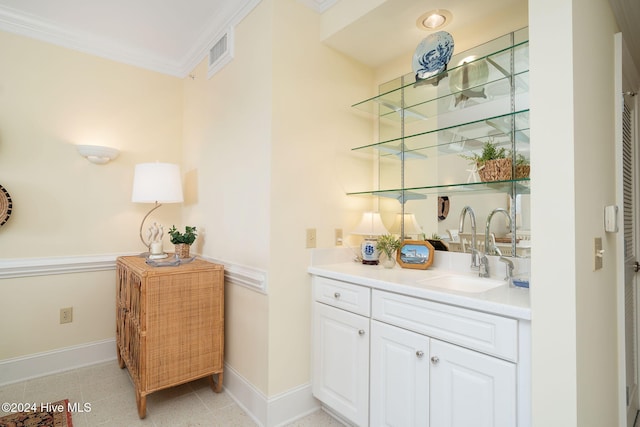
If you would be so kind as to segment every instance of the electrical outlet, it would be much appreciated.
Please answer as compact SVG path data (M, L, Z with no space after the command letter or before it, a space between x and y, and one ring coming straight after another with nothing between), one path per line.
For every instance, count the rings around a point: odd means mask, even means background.
M306 232L306 248L315 248L316 246L316 229L307 229Z
M342 229L335 229L335 246L342 246L343 242L343 234Z
M61 308L60 311L60 324L69 323L71 323L73 318L73 309L72 307L68 307L66 308Z

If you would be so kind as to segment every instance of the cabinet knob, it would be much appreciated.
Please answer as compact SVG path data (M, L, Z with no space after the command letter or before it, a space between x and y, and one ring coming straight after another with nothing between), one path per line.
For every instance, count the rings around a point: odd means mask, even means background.
M422 358L424 356L424 352L419 350L417 352L416 350L416 355L418 358Z
M335 298L338 299L342 296L341 295L339 292L335 292L334 295Z
M362 336L365 334L365 331L361 329L358 331L358 333L361 337Z
M437 356L433 356L432 358L431 356L431 360L432 364L437 365L439 362L439 358Z

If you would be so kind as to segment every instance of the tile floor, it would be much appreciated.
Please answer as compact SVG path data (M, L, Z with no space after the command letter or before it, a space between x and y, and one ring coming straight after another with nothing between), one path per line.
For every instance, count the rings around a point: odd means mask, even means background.
M235 402L226 392L215 394L205 379L150 394L147 398L147 414L145 419L138 419L134 389L126 369L120 369L116 361L112 361L57 374L0 387L0 402L38 402L53 402L67 398L71 402L90 405L90 411L74 412L72 416L74 427L115 426L170 426L174 427L187 426L201 426L248 427L257 425ZM318 411L288 425L288 427L309 427L340 426L344 425L323 411ZM7 414L0 409L0 416Z

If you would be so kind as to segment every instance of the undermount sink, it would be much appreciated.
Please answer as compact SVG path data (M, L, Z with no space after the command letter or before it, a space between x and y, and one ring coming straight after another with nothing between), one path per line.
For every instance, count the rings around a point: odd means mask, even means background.
M423 279L417 282L423 285L461 292L474 293L484 292L506 284L505 282L493 279L450 275L431 278Z

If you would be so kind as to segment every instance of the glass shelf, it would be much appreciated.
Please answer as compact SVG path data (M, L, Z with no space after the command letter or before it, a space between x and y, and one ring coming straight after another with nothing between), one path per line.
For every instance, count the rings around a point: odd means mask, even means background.
M521 178L519 179L498 181L450 184L445 184L402 189L398 188L346 193L349 195L358 195L384 197L398 200L402 203L403 201L426 199L428 195L447 194L466 192L473 192L474 194L491 193L508 193L512 191L514 183L518 194L530 194L530 178Z
M427 119L441 115L443 111L450 111L511 97L511 80L513 76L516 95L527 93L529 88L528 67L528 41L524 41L483 56L478 57L469 51L464 53L464 58L458 58L458 64L430 79L416 82L415 76L407 75L400 78L398 84L389 84L393 89L361 102L354 104L352 107L378 117L398 122L403 121L408 122ZM449 64L456 64L454 56Z
M475 160L490 142L516 163L530 158L529 65L528 29L522 29L453 56L446 70L430 79L418 81L411 72L378 86L379 95L353 105L353 111L367 115L377 123L376 142L352 148L351 155L359 161L372 161L375 190L351 191L346 195L378 198L379 208L389 213L397 210L398 201L404 214L406 201L414 201L408 207L425 230L441 232L452 225L452 219L433 212L441 208L440 202L453 195L458 206L471 205L483 214L497 207L509 209L513 232L519 227L530 228L530 177L487 182L480 182L480 177L513 175L500 173L494 163L479 172Z
M512 139L512 130L515 130L515 139L517 144L527 144L527 148L522 150L528 151L529 137L529 109L485 118L461 124L449 126L417 133L403 137L394 138L363 146L352 148L352 151L369 152L383 156L396 156L399 160L403 151L405 159L410 159L416 157L423 158L428 156L430 151L436 150L440 153L445 154L471 155L481 150L484 143L491 141L501 146L510 147Z

